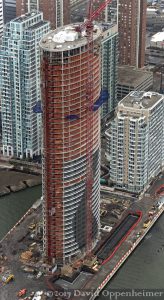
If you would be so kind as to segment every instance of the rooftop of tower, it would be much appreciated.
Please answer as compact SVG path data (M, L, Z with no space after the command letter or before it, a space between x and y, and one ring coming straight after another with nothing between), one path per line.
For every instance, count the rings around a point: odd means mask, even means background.
M61 27L58 28L52 31L51 31L47 34L41 39L40 44L41 48L48 51L56 52L60 52L66 51L80 47L87 44L87 38L86 31L82 29L82 32L78 32L77 29L80 24L76 23L77 24L72 24ZM99 37L101 36L102 30L98 25L94 25L93 32L93 40L95 40Z
M123 66L119 66L118 71L118 84L122 86L125 86L132 87L135 89L144 82L147 82L151 77L153 82L153 73L150 71L145 70L143 69L139 69L133 66L125 65L121 65Z
M125 97L120 101L119 106L120 108L123 104L123 106L128 108L145 109L149 109L153 107L163 96L163 95L156 92L150 92L152 91L147 92L141 91L132 91Z
M12 23L21 23L31 19L31 18L36 16L40 16L40 18L42 17L42 13L37 11L32 11L32 12L24 14L20 16L19 16L12 20Z

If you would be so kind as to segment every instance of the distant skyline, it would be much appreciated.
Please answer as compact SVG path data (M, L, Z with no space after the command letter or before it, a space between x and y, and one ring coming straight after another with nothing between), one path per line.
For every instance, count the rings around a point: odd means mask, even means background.
M56 28L64 25L69 23L70 21L70 0L43 0L23 0L24 1L24 5L22 7L22 0L17 0L16 1L16 12L17 16L18 16L27 12L33 9L36 9L43 12L43 16L44 20L50 21L51 25L52 28Z

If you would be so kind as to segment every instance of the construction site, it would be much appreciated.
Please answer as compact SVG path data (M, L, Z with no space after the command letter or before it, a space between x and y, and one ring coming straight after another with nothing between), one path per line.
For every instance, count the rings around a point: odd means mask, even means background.
M132 201L126 199L126 195L120 202L117 192L114 198L110 195L106 194L105 199L101 199L101 221L100 240L96 247L90 256L76 259L71 263L57 269L52 264L50 265L43 255L43 226L41 210L41 202L38 201L16 225L1 242L0 247L0 296L3 299L34 299L48 299L52 297L52 293L62 294L62 297L55 297L52 299L68 299L68 291L72 290L72 300L73 298L73 291L77 289L82 290L91 290L96 291L101 285L109 274L119 269L119 263L123 256L127 258L130 254L130 248L140 241L158 218L164 209L164 201L160 198L163 193L163 188L164 178L163 176L154 183L141 200ZM79 297L75 299L93 299L88 296L84 298Z
M41 203L39 200L27 213L25 217L16 224L16 225L3 240L0 247L0 254L1 274L0 279L2 290L9 283L11 287L15 288L15 283L21 290L25 289L29 292L33 293L33 285L30 287L32 279L36 282L36 286L46 287L45 274L53 275L56 278L70 282L73 282L81 272L85 271L90 273L94 273L97 271L98 263L95 255L92 255L92 259L90 258L82 260L76 260L72 266L68 265L58 270L53 269L52 265L49 265L43 256L43 225L41 211ZM103 239L106 240L109 235L109 223L110 217L114 212L113 219L117 223L121 218L126 206L121 204L113 203L115 199L109 201L106 203L102 203L101 209L102 229L101 228ZM125 200L125 205L131 204ZM120 208L121 212L119 211L118 208ZM27 299L33 299L32 297ZM17 288L18 292L19 288Z
M42 92L43 102L39 101L34 108L34 112L43 115L43 198L35 204L10 231L0 243L0 297L4 300L45 300L53 297L54 300L73 299L93 300L118 270L163 212L164 208L162 200L158 200L163 193L164 175L162 174L154 181L145 194L139 197L112 189L108 187L100 190L100 184L108 185L109 171L105 166L101 166L100 125L100 108L108 97L108 91L101 86L101 66L100 45L102 28L93 22L112 0L104 1L96 11L92 11L93 1L89 1L88 18L84 23L67 25L50 32L40 40L41 56ZM92 295L83 294L75 295L74 290L87 291L93 291Z

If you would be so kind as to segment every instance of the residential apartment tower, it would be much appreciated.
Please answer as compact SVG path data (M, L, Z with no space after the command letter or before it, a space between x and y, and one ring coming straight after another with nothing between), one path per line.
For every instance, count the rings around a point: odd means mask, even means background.
M16 17L16 0L5 0L3 1L4 9L4 23L6 23L10 21Z
M43 20L43 14L41 13L34 12L15 19L6 25L0 51L1 84L2 118L2 133L3 155L10 156L15 156L20 158L27 157L32 157L41 153L41 116L34 113L33 108L37 101L41 99L40 78L40 57L39 40L50 30L49 22Z
M147 0L119 0L118 11L118 21L119 43L119 61L120 65L131 65L140 68L144 66L145 54L145 50L146 28L146 16Z
M108 24L104 24L105 29L102 36L101 48L102 56L101 78L102 86L103 89L107 89L108 91L109 96L108 97L108 101L105 102L102 107L101 115L102 119L104 117L113 110L114 110L117 104L117 91L118 69L118 29L117 25Z
M0 39L2 37L3 33L4 22L3 17L3 0L0 0Z
M120 101L116 110L116 116L112 122L110 128L106 132L107 142L108 140L106 152L107 158L110 163L110 178L117 188L126 190L137 193L141 192L162 169L164 164L164 95L153 92L143 92L135 91L127 95L124 99Z
M70 4L70 0L17 0L17 16L19 16L24 13L32 11L34 9L41 11L43 14L44 20L49 20L52 28L56 28L65 25L65 24L69 24L70 20L70 8L69 10Z

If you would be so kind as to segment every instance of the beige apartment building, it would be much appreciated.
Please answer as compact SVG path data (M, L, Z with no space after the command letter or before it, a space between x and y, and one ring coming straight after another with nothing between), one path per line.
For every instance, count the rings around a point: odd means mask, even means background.
M110 178L117 188L138 193L142 191L149 182L161 171L164 164L164 95L154 92L132 91L118 104L116 111L116 115L109 128L106 132L107 143L106 156L110 164L111 176Z

